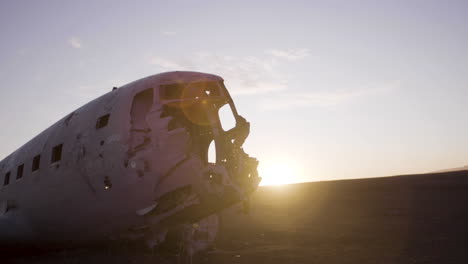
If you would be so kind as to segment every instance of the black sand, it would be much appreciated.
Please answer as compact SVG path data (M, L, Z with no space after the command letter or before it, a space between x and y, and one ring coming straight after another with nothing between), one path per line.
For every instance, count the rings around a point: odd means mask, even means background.
M201 263L384 263L468 263L468 171L380 178L308 183L271 187L261 187L252 197L250 215L242 215L236 207L222 216L223 232L217 243L216 249L197 260ZM124 244L42 252L28 252L23 250L8 253L3 250L2 255L10 255L0 263L179 263L177 258L163 260L158 256L137 247Z

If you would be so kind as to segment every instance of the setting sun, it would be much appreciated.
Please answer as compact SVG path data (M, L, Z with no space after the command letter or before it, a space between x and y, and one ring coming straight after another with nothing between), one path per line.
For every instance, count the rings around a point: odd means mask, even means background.
M291 162L283 160L276 160L274 161L268 161L264 163L260 163L258 170L260 175L262 178L260 185L278 185L287 184L300 181L298 179L298 168Z

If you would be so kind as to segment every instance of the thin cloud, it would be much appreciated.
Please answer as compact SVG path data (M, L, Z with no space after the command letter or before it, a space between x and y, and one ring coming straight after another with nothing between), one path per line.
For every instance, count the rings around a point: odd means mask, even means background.
M167 71L182 70L207 72L216 74L223 77L232 94L239 95L244 94L259 94L276 91L280 91L286 89L287 85L287 80L276 68L276 64L274 60L251 56L242 57L212 54L208 52L200 52L184 59L169 59L158 56L154 56L149 59L149 63Z
M151 58L150 59L150 64L158 66L166 70L176 70L185 68L185 67L174 61L160 57L156 56L155 56Z
M167 36L173 36L177 34L177 32L173 31L161 31L161 34Z
M260 104L261 108L265 110L278 110L301 107L301 108L310 107L332 107L350 102L357 99L372 96L382 95L398 88L400 84L399 81L395 81L382 85L365 87L349 90L341 90L325 92L290 93L286 94L282 93L278 94L274 97L264 100Z
M71 37L68 41L69 44L74 48L78 49L82 48L82 42L79 38L75 37Z
M274 57L268 56L236 56L220 55L208 52L199 52L187 57L176 59L171 59L158 56L149 57L149 63L165 71L172 71L181 70L207 72L216 74L224 78L226 85L233 95L255 95L260 94L264 95L259 103L260 108L266 110L273 110L294 108L301 107L332 107L344 104L362 98L384 94L399 87L399 82L395 81L382 84L349 89L326 91L304 92L292 91L288 88L289 82L283 72L278 69L279 64L278 56L288 60L297 60L308 56L308 51L304 49L298 50L281 51L277 50L268 53Z
M303 49L290 49L286 50L272 49L266 50L265 52L270 55L275 57L292 61L303 59L309 56L310 54L309 50L307 49L301 48Z

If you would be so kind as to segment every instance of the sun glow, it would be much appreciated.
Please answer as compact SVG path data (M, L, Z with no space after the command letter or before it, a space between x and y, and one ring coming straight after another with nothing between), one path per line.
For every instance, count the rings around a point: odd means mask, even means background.
M268 161L264 163L260 162L258 170L260 175L262 178L260 185L264 186L265 185L278 185L287 184L291 183L298 182L298 167L294 166L292 162L287 161L280 159L282 160Z

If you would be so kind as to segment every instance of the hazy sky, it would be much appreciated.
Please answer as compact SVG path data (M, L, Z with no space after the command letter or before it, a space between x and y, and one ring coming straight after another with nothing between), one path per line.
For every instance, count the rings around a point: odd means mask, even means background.
M155 73L174 70L193 70L213 73L222 76L237 105L239 112L251 122L251 135L245 144L246 151L260 159L263 171L273 168L284 173L288 181L308 181L415 173L468 165L468 1L243 1L115 1L34 1L0 0L0 125L1 159L62 117L88 101L118 86Z

